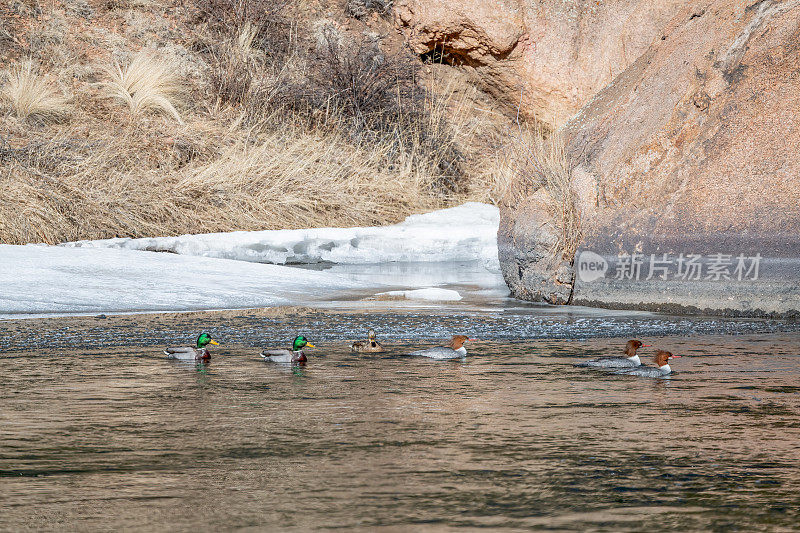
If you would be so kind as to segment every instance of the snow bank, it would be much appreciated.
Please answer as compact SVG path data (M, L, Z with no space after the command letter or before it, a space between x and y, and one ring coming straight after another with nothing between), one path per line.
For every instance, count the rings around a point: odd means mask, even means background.
M437 288L421 288L423 289L388 291L376 294L376 298L384 300L391 299L407 299L416 300L439 301L459 301L463 298L457 291L449 289Z
M497 264L496 234L499 218L497 207L471 202L459 207L409 217L398 225L369 228L333 228L225 233L158 238L84 241L54 247L41 245L15 246L0 244L0 315L26 315L152 311L178 311L313 304L325 301L343 301L382 290L387 298L449 302L462 300L458 291L439 287L452 286L469 291L490 289L504 296L506 291ZM321 263L336 263L319 267L294 268L280 265L288 263ZM148 253L152 251L166 251L175 253Z
M220 259L149 253L127 250L58 247L35 245L22 246L0 245L0 314L88 313L101 312L171 311L257 307L306 304L358 286L355 280L334 274L289 267Z
M89 248L110 248L149 251L165 251L183 255L208 257L274 264L300 264L326 262L345 264L364 264L394 262L437 262L481 260L493 271L498 271L496 236L499 220L498 208L490 205L472 202L456 207L425 214L409 216L404 222L392 226L345 228L326 228L222 233L134 239L124 238L68 243L62 246Z

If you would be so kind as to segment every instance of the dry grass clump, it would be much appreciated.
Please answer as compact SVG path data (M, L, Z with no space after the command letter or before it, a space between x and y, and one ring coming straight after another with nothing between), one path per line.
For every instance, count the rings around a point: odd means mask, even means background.
M0 148L0 160L9 161L0 168L0 234L5 243L45 242L54 243L85 238L136 237L171 234L327 226L369 225L395 221L421 209L434 209L443 205L429 194L428 176L407 164L384 165L393 147L389 145L362 147L352 146L347 139L301 133L288 136L277 132L267 136L256 146L237 143L209 162L199 160L176 170L176 157L168 156L143 169L142 162L128 146L142 146L141 131L129 130L95 145L64 141L44 147L48 159L37 158L32 149Z
M393 147L387 143L365 146L354 146L341 136L299 132L290 137L276 132L266 136L257 146L236 145L210 164L190 171L177 185L178 189L195 198L199 205L234 205L238 225L246 217L249 228L266 226L290 228L328 226L372 225L411 212L417 208L429 208L440 205L428 192L429 178L409 164L399 161L387 166Z
M238 34L229 39L224 40L211 47L209 84L217 105L231 106L236 108L252 122L256 122L265 115L282 106L274 101L286 80L286 75L288 56L283 56L278 59L266 54L253 45L260 29L246 22Z
M582 226L580 209L577 204L577 197L572 185L572 173L563 138L559 132L548 132L540 127L524 127L518 123L507 147L506 160L506 178L503 194L503 203L512 205L540 190L544 191L549 199L548 205L557 237L549 252L556 263L563 260L572 261L574 257L581 238Z
M48 79L38 73L33 61L26 60L12 66L5 74L5 80L0 87L0 102L8 106L16 117L21 120L36 120L46 123L58 122L68 117L71 111L69 100L62 95Z
M131 9L146 8L158 5L159 1L157 0L106 0L105 7L110 10L119 9Z
M37 141L15 148L5 143L0 144L0 218L0 241L10 244L23 244L29 242L54 243L77 238L81 235L100 235L126 228L130 231L156 230L158 226L148 222L152 215L145 212L127 224L125 210L132 211L142 204L142 199L164 193L149 186L129 187L120 195L116 187L125 171L133 183L141 181L142 176L132 177L136 165L145 166L147 161L134 161L142 152L142 141L121 133L118 138L92 142L78 141L74 136ZM134 224L140 224L142 229L137 229Z
M181 117L173 103L177 101L182 89L180 82L174 72L174 66L168 62L158 58L150 51L142 50L124 67L116 62L106 69L111 81L105 82L105 88L108 96L126 106L133 116L139 116L148 111L165 114L182 123Z
M206 27L204 47L206 59L210 67L208 85L215 108L233 107L242 118L245 126L251 128L255 125L260 128L267 126L280 127L274 119L285 112L282 97L296 82L291 79L291 71L297 69L296 63L303 64L299 47L297 23L288 16L290 4L287 0L200 0L197 4L197 21Z

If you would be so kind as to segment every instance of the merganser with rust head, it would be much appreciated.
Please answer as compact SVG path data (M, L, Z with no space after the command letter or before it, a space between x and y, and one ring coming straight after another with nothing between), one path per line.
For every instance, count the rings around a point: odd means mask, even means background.
M279 349L263 350L261 354L265 361L284 363L305 363L307 358L303 351L303 348L314 348L315 346L307 341L304 336L297 336L293 342L292 350L284 349Z
M652 345L644 345L640 340L629 340L626 344L624 352L624 357L619 356L609 357L604 357L576 364L574 366L578 367L601 368L631 368L638 367L642 364L636 350L642 347L649 347Z
M477 340L464 335L454 335L449 344L445 346L433 347L428 349L412 352L410 355L427 357L435 359L452 359L465 357L467 353L464 343L468 341L473 341Z
M643 377L650 377L654 378L667 376L673 372L668 362L672 359L679 358L682 356L674 355L670 352L662 350L658 350L654 358L654 360L656 367L645 366L641 366L637 368L620 370L614 373L620 374L631 375Z
M169 347L165 349L164 353L170 358L185 360L209 361L211 356L210 352L207 347L208 344L216 345L220 344L214 340L206 333L201 333L198 337L196 343L196 348L188 346L178 347Z
M382 344L376 340L376 334L373 328L368 331L368 339L365 341L356 341L351 346L351 351L359 353L380 353L385 351L385 350Z

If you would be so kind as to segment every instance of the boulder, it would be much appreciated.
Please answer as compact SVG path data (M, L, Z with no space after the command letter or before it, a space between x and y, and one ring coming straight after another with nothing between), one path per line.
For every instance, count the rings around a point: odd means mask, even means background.
M507 205L501 209L501 218L498 230L498 252L503 278L515 297L525 300L558 304L566 304L570 302L574 278L571 261L555 260L551 251L559 237L548 208L549 197L542 188L530 197L516 205L513 212Z

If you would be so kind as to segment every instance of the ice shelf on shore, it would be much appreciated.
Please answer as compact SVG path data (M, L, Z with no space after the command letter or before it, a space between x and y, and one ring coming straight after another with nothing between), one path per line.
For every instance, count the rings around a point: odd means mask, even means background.
M408 217L401 223L389 226L369 227L250 231L132 239L122 238L67 243L61 246L88 248L112 248L132 250L170 252L177 254L276 264L308 264L324 262L344 264L372 264L392 262L440 262L481 260L490 270L498 271L496 236L499 222L499 208L486 204L470 202L460 206Z
M0 316L88 313L174 311L251 308L284 305L308 305L387 293L389 298L457 303L463 295L442 286L468 286L467 291L506 294L497 263L495 235L498 221L497 208L483 204L469 203L458 207L410 217L398 225L373 228L334 228L225 233L164 238L85 241L58 246L34 245L0 245ZM280 263L329 263L301 268L265 263L270 261ZM176 253L152 253L153 249Z
M221 259L150 253L136 251L87 248L80 249L38 245L18 246L0 245L0 314L31 314L156 311L180 311L210 309L242 308L301 304L355 287L354 281L340 275L287 267Z

